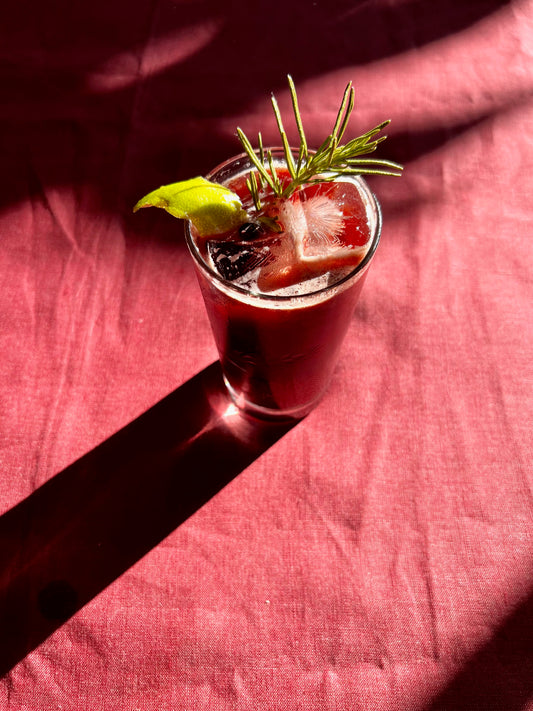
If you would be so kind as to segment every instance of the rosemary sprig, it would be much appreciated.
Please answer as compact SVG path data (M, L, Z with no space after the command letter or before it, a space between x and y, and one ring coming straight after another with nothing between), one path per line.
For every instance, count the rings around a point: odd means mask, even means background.
M261 209L260 191L266 183L277 197L286 198L303 185L317 182L332 181L342 176L357 175L380 175L401 176L403 168L400 164L385 159L365 158L360 157L374 152L379 144L386 139L385 135L377 136L391 121L386 120L357 138L352 139L343 145L341 141L345 132L355 104L355 93L351 82L346 86L332 132L315 152L310 152L304 130L295 86L292 77L288 78L294 116L299 137L299 144L296 160L290 147L276 98L272 95L272 104L286 163L291 179L287 185L283 186L276 169L271 151L265 151L260 133L258 137L259 149L255 150L249 140L241 129L237 127L237 133L244 149L257 171L250 174L247 184L257 210Z

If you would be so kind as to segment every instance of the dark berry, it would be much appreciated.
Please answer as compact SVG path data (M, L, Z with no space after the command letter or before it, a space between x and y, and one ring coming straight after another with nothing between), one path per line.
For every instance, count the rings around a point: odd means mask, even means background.
M228 281L232 281L247 274L271 259L270 249L265 245L249 245L245 242L219 241L211 240L207 242L207 250L215 268L222 277Z
M248 222L241 225L238 230L241 237L245 240L250 240L255 238L259 236L262 232L262 226L258 223Z

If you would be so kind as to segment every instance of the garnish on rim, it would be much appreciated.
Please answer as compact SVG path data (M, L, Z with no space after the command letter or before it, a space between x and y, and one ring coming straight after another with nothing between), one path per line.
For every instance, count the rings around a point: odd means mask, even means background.
M403 167L397 163L389 160L359 157L374 152L380 142L386 139L386 135L375 138L391 121L386 120L364 134L351 140L344 145L340 144L355 104L355 93L351 81L346 87L333 130L319 148L315 152L309 151L303 127L296 90L292 77L288 74L288 79L292 102L294 116L300 140L297 157L294 156L288 141L278 104L273 95L271 100L291 180L288 184L282 184L276 171L271 150L263 149L262 136L258 133L258 150L256 151L242 129L237 128L237 133L244 149L258 173L250 172L247 184L258 212L262 209L260 191L266 183L276 196L285 200L301 186L321 182L332 181L344 176L367 174L401 176Z
M294 82L289 74L288 78L294 116L299 136L299 148L295 157L290 147L276 99L272 95L272 103L290 180L281 179L271 150L264 150L261 134L258 134L258 150L254 148L242 129L237 128L237 135L255 170L250 171L246 183L257 212L252 223L258 224L271 231L278 232L282 229L276 219L265 210L261 199L263 191L270 191L274 198L285 200L302 187L337 180L343 176L368 175L383 175L400 176L403 169L399 164L388 160L362 157L374 152L386 136L377 136L391 121L386 120L364 134L349 141L344 145L340 143L354 107L354 91L351 81L346 87L332 132L316 151L309 150L303 126ZM134 212L141 208L152 206L162 208L174 216L191 221L199 237L224 233L250 222L250 217L244 209L238 195L219 184L199 177L163 186L149 193L136 203Z
M175 217L190 220L200 236L218 234L238 226L247 220L247 213L243 208L239 197L227 188L219 184L211 182L202 177L198 177L163 186L149 193L138 201L132 211L151 206L164 209Z

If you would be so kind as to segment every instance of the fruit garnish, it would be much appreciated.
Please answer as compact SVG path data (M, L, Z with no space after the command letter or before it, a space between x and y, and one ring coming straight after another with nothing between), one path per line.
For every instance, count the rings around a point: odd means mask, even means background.
M246 275L271 260L270 246L267 241L256 240L252 245L247 241L235 241L207 240L207 250L217 272L228 281L234 281Z
M362 175L383 175L400 176L403 169L399 163L369 156L387 136L378 134L391 122L386 120L358 137L341 144L355 103L355 93L351 82L346 86L332 132L316 151L309 150L304 130L293 79L288 76L293 111L300 144L294 149L290 146L276 99L272 95L272 105L282 144L281 155L263 147L262 136L258 133L258 149L254 148L242 130L237 127L237 134L251 163L247 176L237 175L226 187L200 177L160 187L139 200L133 211L150 206L162 207L175 217L190 220L197 236L206 238L206 252L212 264L222 277L235 283L268 292L287 287L333 271L357 266L369 248L371 237L366 209L352 178Z
M229 189L219 184L211 182L202 177L196 177L191 179L163 186L149 193L138 201L132 211L151 206L164 209L175 217L189 220L193 225L199 237L223 233L237 227L245 222L248 218L247 213L243 208L240 198Z

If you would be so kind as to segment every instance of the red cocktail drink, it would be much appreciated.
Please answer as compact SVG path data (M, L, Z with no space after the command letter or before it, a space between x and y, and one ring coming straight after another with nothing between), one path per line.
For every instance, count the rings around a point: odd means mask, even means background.
M329 384L345 334L351 323L354 308L380 237L381 223L379 205L363 179L353 176L330 182L314 182L298 191L288 200L273 200L265 212L273 216L272 229L267 226L258 234L251 223L226 234L198 239L190 224L186 230L188 246L194 258L200 285L219 353L226 385L237 406L258 416L282 418L304 416L317 404ZM244 178L253 168L247 156L243 155L224 163L207 176L209 180L227 186L245 201ZM273 151L282 180L282 152ZM244 204L251 215L254 207ZM268 206L268 188L264 197Z
M384 121L360 136L341 143L355 101L352 83L347 84L332 132L316 150L309 150L303 127L295 86L289 75L289 85L295 121L299 137L299 148L291 149L275 97L271 99L283 148L265 150L259 133L257 150L240 128L236 130L245 152L221 165L205 178L201 176L163 186L145 195L133 209L156 206L181 219L189 220L186 232L188 246L193 257L221 361L225 382L236 405L259 417L302 418L318 403L329 383L364 280L380 238L381 220L379 205L361 175L375 174L400 176L403 166L380 158L367 158L386 137L378 135L390 121Z

